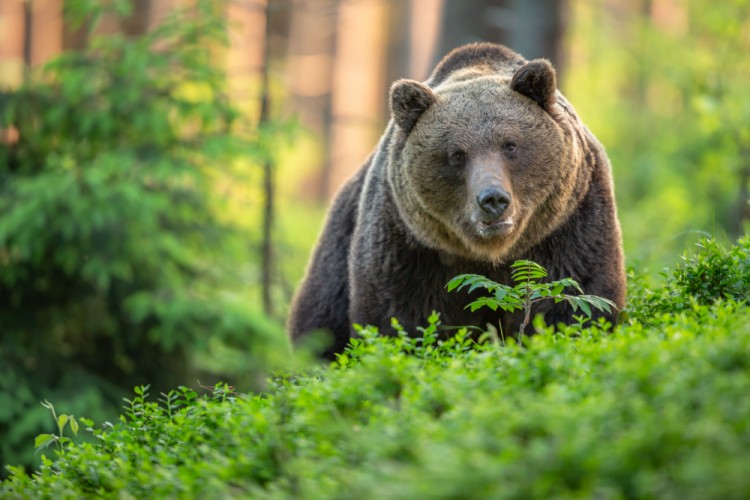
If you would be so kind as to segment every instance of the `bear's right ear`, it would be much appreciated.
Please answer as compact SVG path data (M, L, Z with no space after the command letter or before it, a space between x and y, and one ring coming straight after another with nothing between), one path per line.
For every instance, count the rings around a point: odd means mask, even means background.
M424 111L430 107L436 100L436 96L431 89L423 84L413 80L402 79L397 81L392 85L390 93L390 103L392 115L397 125L406 133L410 132Z

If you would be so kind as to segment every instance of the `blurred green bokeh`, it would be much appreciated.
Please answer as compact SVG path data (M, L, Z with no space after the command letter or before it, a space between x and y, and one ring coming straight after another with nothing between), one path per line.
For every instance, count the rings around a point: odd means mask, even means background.
M157 391L225 379L249 388L289 351L280 319L268 318L257 301L259 223L240 219L262 204L258 165L271 160L274 150L284 147L295 126L271 121L260 126L248 122L227 99L225 74L213 59L227 38L226 21L211 1L199 1L192 9L174 11L156 30L131 40L119 34L95 37L86 49L63 54L27 79L21 87L0 93L0 129L17 131L17 140L0 142L0 324L2 331L0 354L0 463L33 463L32 437L44 429L42 400L51 399L68 411L96 418L113 418L123 396L136 384L150 384ZM98 15L97 3L70 3L69 14L86 24ZM128 2L113 2L117 14L128 14Z
M586 124L605 145L613 165L620 217L629 265L654 271L674 262L686 247L708 234L732 241L747 231L750 214L747 193L750 176L750 92L746 91L750 75L750 2L743 0L718 2L692 0L685 2L642 2L639 9L627 1L616 9L611 2L574 2L569 29L570 61L562 87Z

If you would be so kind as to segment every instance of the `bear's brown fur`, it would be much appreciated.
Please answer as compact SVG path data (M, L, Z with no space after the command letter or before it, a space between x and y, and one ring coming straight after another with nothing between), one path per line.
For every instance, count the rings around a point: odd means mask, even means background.
M333 204L303 282L293 302L287 327L294 342L316 329L331 331L334 341L326 356L341 351L350 337L352 323L376 325L383 334L391 333L390 318L395 316L408 331L414 332L433 310L441 312L443 325L501 325L506 334L519 331L521 315L482 310L472 313L466 310L467 295L447 292L444 286L453 276L464 273L479 273L504 284L510 281L508 264L523 257L547 267L551 280L570 276L578 281L586 293L602 296L622 307L625 299L625 281L620 230L617 217L609 162L601 145L581 122L572 107L556 89L556 74L547 60L527 61L506 47L492 44L473 44L456 49L443 59L426 83L400 79L390 88L392 119L373 155L344 187ZM534 314L544 314L547 324L573 321L569 305L540 302ZM617 313L603 315L614 322Z

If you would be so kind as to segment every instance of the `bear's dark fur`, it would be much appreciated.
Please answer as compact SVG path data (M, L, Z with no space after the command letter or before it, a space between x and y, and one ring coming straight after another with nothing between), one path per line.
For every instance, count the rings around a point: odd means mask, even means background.
M392 118L376 150L336 198L291 309L288 328L294 342L315 330L329 330L334 341L326 356L342 351L352 333L351 323L376 325L384 335L391 333L390 318L395 317L412 333L435 309L446 326L500 324L506 335L519 331L521 315L482 310L472 313L465 309L467 294L446 292L445 284L454 276L465 273L481 274L501 283L510 283L509 264L518 259L530 259L548 268L550 279L575 278L586 293L606 297L622 307L626 296L621 238L609 162L603 149L556 87L556 74L547 60L527 61L506 47L490 44L473 44L456 49L443 59L426 83L400 79L390 88ZM548 324L573 321L569 305L540 302L533 314L543 314ZM616 312L602 315L615 322Z

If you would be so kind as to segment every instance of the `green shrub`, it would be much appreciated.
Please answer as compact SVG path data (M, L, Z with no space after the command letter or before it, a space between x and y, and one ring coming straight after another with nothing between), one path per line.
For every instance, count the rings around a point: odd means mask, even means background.
M677 267L673 275L673 280L668 280L669 288L693 297L701 304L707 304L719 299L724 298L739 301L746 301L750 296L750 237L743 237L735 245L726 250L713 239L705 239L698 244L700 251L691 257L683 256L685 263Z
M750 309L724 301L665 316L655 328L637 322L609 331L572 325L556 332L551 327L519 344L510 338L502 347L492 342L476 344L463 329L448 340L438 340L439 316L434 314L418 339L405 334L382 338L373 328L363 328L337 362L298 375L276 375L263 395L243 395L219 384L210 396L198 398L184 389L161 395L161 402L150 402L145 389L139 387L116 425L89 426L95 442L64 445L64 451L46 459L35 476L11 467L12 477L0 485L0 496L77 498L82 496L135 497L387 498L743 498L750 490L750 476L745 472L750 451L750 400L746 397L750 381Z
M677 265L673 271L662 272L666 284L651 289L640 280L635 281L630 285L628 310L630 317L642 321L651 322L655 315L674 313L691 310L695 305L706 305L722 300L738 302L747 302L750 297L750 236L744 236L738 240L736 244L726 248L714 239L703 239L697 244L698 250L692 254L685 253L682 257L683 262Z
M194 355L221 341L245 353L244 372L258 371L266 345L284 338L280 327L269 321L239 293L258 272L248 251L255 244L227 219L219 187L238 181L250 183L246 163L266 157L276 131L249 129L227 98L224 74L213 61L227 38L222 14L211 2L199 1L191 11L177 11L151 33L133 39L117 35L95 38L85 50L66 53L35 73L18 89L0 91L0 129L16 129L19 140L0 143L0 446L0 461L33 463L25 442L40 431L46 413L37 403L43 399L68 403L72 412L98 418L114 413L122 393L139 383L165 388L195 382ZM71 2L65 4L82 21L107 3ZM127 13L128 2L118 1L113 4Z

